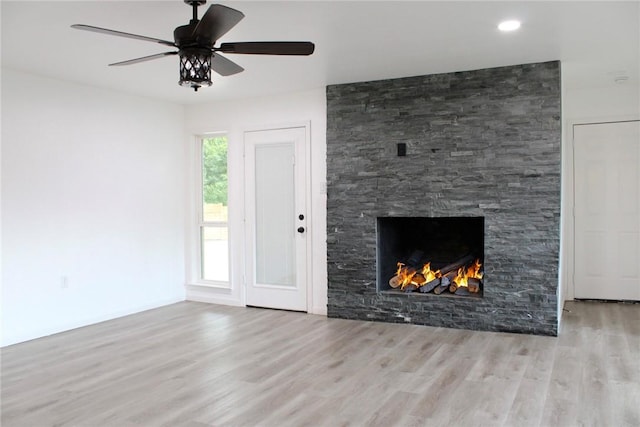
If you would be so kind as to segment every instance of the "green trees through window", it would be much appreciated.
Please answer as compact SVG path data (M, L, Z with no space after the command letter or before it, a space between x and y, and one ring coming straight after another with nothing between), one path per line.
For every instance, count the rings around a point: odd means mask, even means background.
M205 204L220 204L227 206L228 183L227 170L227 155L228 145L226 136L217 136L215 137L203 139L202 143L203 159L203 196Z

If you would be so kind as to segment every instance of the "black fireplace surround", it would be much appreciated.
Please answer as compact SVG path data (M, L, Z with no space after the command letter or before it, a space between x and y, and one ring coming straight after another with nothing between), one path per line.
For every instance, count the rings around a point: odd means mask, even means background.
M328 313L330 317L407 323L468 329L557 335L561 156L560 62L549 62L417 77L329 86L327 90L327 182ZM379 266L381 255L390 249L378 247L379 231L384 218L482 218L483 243L466 242L472 252L482 252L484 274L482 296L478 298L442 297L411 292L393 292L381 285L395 266ZM444 246L438 256L447 256ZM401 154L397 144L405 144Z

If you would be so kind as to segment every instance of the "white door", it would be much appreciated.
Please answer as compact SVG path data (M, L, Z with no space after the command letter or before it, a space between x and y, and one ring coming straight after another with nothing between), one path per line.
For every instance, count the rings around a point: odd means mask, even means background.
M640 172L640 121L578 125L574 126L575 222L575 270L574 274L575 298L623 300L640 300Z
M307 311L307 219L306 200L307 184L306 161L306 127L245 132L246 210L247 265L246 278L246 305L302 311Z

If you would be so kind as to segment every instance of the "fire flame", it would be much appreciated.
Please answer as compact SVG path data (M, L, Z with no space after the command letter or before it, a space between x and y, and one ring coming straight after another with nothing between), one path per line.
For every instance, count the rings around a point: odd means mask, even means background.
M400 279L400 289L404 289L410 284L412 283L412 278L416 275L416 270L410 267L405 266L403 263L399 262L397 264L398 268L396 272L396 276Z
M430 261L423 266L422 273L426 280L425 284L426 283L441 277L442 275L439 270L435 271L432 271L430 267Z
M403 290L411 285L417 288L425 285L425 284L443 276L440 270L433 271L429 262L425 264L420 271L419 271L398 261L394 280L396 277L399 283L399 288ZM479 259L476 259L473 264L467 267L460 267L457 271L455 276L451 281L458 287L468 287L468 282L469 278L482 279L483 275L481 271L482 264ZM416 277L417 273L424 277Z
M452 281L459 287L468 287L468 279L471 278L482 279L483 274L480 270L482 265L477 258L474 263L466 269L463 267L459 268L456 275Z

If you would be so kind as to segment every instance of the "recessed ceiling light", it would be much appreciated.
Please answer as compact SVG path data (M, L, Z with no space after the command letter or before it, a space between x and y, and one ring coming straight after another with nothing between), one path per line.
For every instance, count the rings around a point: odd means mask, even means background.
M521 25L520 21L514 20L509 20L501 22L498 26L499 31L507 32L516 30L521 27L519 26Z

